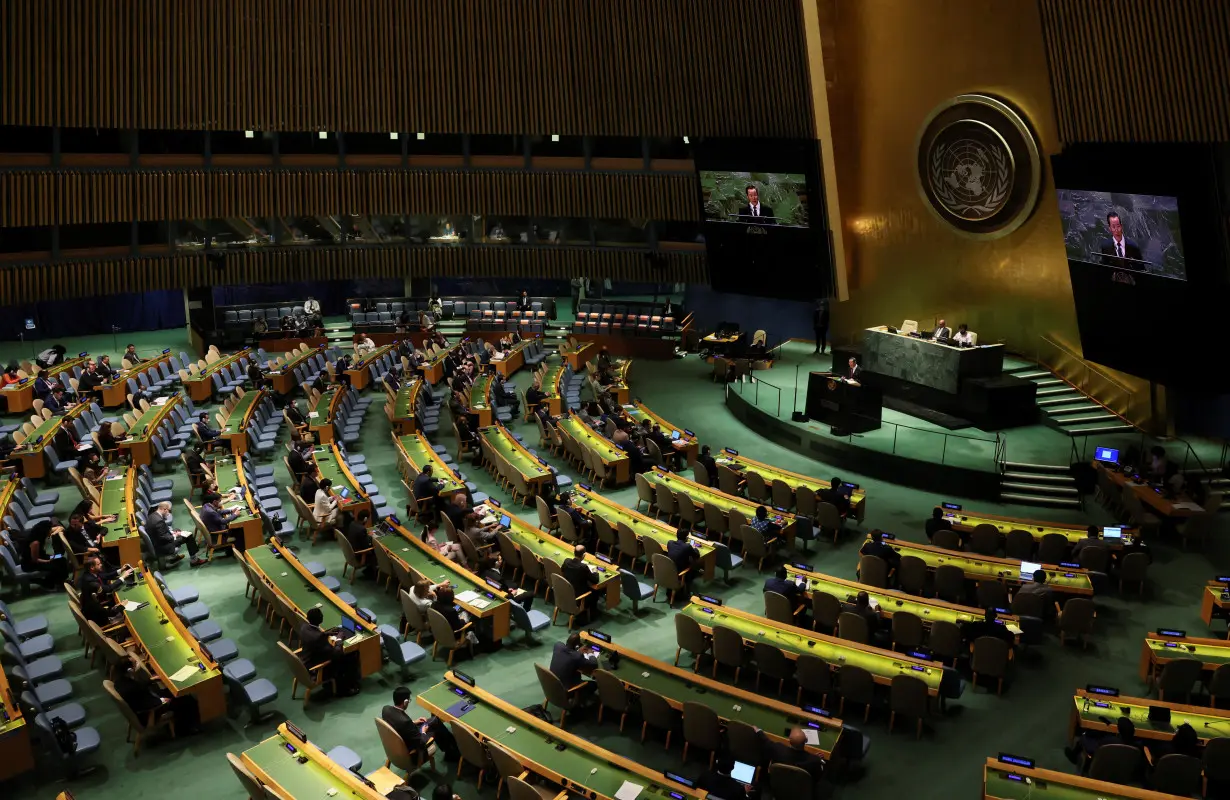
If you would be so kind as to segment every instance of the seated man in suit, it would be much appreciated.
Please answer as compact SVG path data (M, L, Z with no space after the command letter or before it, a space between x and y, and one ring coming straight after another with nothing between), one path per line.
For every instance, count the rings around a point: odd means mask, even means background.
M575 545L572 557L565 560L561 565L561 575L569 582L578 598L594 589L597 585L598 579L585 560L586 548L581 545ZM587 612L594 606L588 599L580 601L585 607Z
M800 602L803 590L793 581L789 579L789 574L785 566L779 566L774 574L765 580L763 587L764 592L774 592L785 596L794 606Z
M99 373L96 363L92 361L87 361L78 380L78 393L79 399L85 399L93 396L97 394L100 386L103 382L103 378Z
M806 749L806 737L803 731L796 727L789 731L787 744L763 738L765 758L770 764L777 763L784 764L802 769L810 774L814 783L819 783L824 776L825 762L820 756L809 753Z
M62 387L56 385L48 396L44 400L44 408L49 411L54 415L63 415L67 410L69 405Z
M978 638L987 636L1005 641L1011 649L1015 642L1015 636L1006 626L998 621L996 609L992 608L987 608L984 613L984 619L962 623L961 630L963 640L971 644Z
M81 610L86 617L102 627L112 624L118 615L115 605L114 593L123 585L123 580L133 573L133 567L127 566L118 571L106 569L101 557L91 555L86 557L84 563L85 569L79 578L77 588L82 601Z
M890 568L895 568L900 562L900 554L888 544L883 541L883 532L876 528L869 533L870 539L860 548L860 555L876 556L884 560Z
M201 444L207 447L211 447L217 444L221 435L221 431L210 427L208 413L206 412L201 412L198 417L198 421L194 425L194 430Z
M851 509L850 497L841 478L834 476L831 480L829 488L819 491L819 501L829 503L835 507L844 520L849 514Z
M456 761L460 756L455 739L444 723L435 717L411 718L407 712L412 695L408 687L398 686L394 691L392 705L384 706L381 712L381 719L396 731L411 753L417 753L423 762L434 757L429 748L429 740L434 741L435 746L443 753L446 761Z
M353 696L360 692L360 678L357 652L349 655L344 652L341 638L321 629L323 614L320 608L312 607L306 611L306 621L299 626L298 635L301 645L299 657L303 664L309 668L324 663L329 665L325 671L325 677L336 681L338 696Z
M580 632L572 632L565 642L558 642L554 645L549 669L561 682L566 689L571 689L576 686L583 686L584 690L592 691L597 685L587 678L597 666L596 656L587 649L583 650Z
M942 319L939 319L932 333L932 338L936 340L946 340L951 338L952 334L951 328L946 325L946 320Z
M696 570L689 571L699 558L699 553L689 540L690 526L683 522L677 530L675 540L668 543L666 550L666 554L671 560L688 585L696 578Z
M879 644L876 639L881 627L881 618L877 609L872 607L869 595L866 591L859 591L856 596L853 604L843 603L842 610L856 614L862 617L866 623L870 641L874 644Z
M177 696L172 695L152 677L147 668L136 655L130 654L129 668L118 671L114 684L116 692L138 718L145 719L161 717L167 714L173 715L176 735L194 734L200 731L200 715L198 702L195 696L189 693L184 693Z
M222 496L216 493L212 493L205 496L200 511L200 517L209 534L228 532L230 521L239 515L239 511L234 509L222 509ZM243 552L243 542L242 535L237 531L230 534L230 541L233 548L238 551Z
M1087 534L1086 538L1079 540L1072 545L1071 552L1073 561L1079 561L1080 553L1085 549L1092 546L1102 546L1098 526L1094 525L1090 525L1087 529Z
M706 471L708 479L708 485L711 487L716 487L718 483L718 466L714 458L711 453L711 449L709 445L703 445L700 453L697 457L697 462L703 465Z
M182 547L186 547L190 558L190 566L195 567L207 564L208 560L198 556L198 545L195 533L171 529L172 505L169 501L163 501L148 513L145 522L146 531L158 556L163 557L174 557L176 562L182 560L183 556L177 552Z
M930 518L925 522L925 531L928 541L932 541L936 533L941 530L952 530L952 523L943 517L943 509L939 507L935 507Z
M749 223L765 225L776 225L777 221L772 208L760 202L758 188L754 185L749 184L746 188L747 205L740 207L739 216L739 221Z
M144 362L145 359L141 358L136 352L135 345L130 343L126 346L126 350L122 355L122 360L126 360L131 364L136 365Z
M1092 759L1100 747L1111 744L1120 744L1135 748L1139 755L1134 771L1134 778L1138 779L1144 776L1146 764L1143 754L1140 750L1141 742L1136 736L1134 724L1129 716L1118 716L1116 724L1116 734L1097 731L1090 731L1078 734L1072 744L1065 748L1065 754L1072 763L1081 766L1088 759Z
M1143 263L1141 250L1138 244L1125 236L1121 218L1116 212L1109 212L1106 218L1110 237L1102 240L1099 247L1102 258L1102 263L1119 269L1142 272L1147 271L1147 264Z
M556 513L566 513L570 518L581 542L592 543L595 534L593 523L571 504L571 494L566 493L559 496L555 507Z
M752 788L731 777L731 772L734 767L734 759L729 753L719 752L716 757L714 766L703 773L697 781L697 787L707 792L709 797L725 800L739 800L752 794Z
M100 378L103 382L108 382L118 377L120 373L112 365L109 355L101 355L97 362L97 371Z
M299 447L292 446L286 456L287 464L293 476L293 480L296 485L302 482L304 475L309 471L309 464L302 451Z

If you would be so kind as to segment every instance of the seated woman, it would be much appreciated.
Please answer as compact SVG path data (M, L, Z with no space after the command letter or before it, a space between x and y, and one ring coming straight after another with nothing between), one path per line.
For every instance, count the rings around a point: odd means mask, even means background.
M459 639L464 638L472 644L477 644L479 639L469 615L456 606L454 589L449 585L443 585L436 589L436 598L431 607L445 618L453 632Z
M51 518L35 525L31 528L18 534L14 543L18 549L22 569L26 572L38 575L38 582L45 588L52 591L59 591L69 574L69 561L63 554L53 554L49 546L49 540L53 534L64 529L57 519Z

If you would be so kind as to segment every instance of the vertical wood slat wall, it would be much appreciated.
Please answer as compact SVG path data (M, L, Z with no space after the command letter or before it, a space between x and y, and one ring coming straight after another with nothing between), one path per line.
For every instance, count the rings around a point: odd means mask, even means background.
M1039 0L1060 138L1063 142L1230 142L1230 3L1225 0Z
M694 220L697 216L696 184L694 176L565 172L388 170L319 171L293 170L163 170L111 171L37 170L0 172L0 228L61 224L176 220L238 216L274 216L328 214L469 214L621 219Z
M406 0L8 0L0 5L0 124L135 129L422 131L445 133L544 133L605 135L809 137L813 129L801 8L801 0L453 0L442 3Z
M490 276L563 279L579 275L628 281L704 283L708 278L702 253L662 253L653 266L640 250L617 251L563 248L526 250L498 248L474 249L450 248L350 248L301 250L292 249L229 253L222 271L215 270L201 254L44 265L37 268L0 268L0 306L65 298L216 284L265 283L383 277Z

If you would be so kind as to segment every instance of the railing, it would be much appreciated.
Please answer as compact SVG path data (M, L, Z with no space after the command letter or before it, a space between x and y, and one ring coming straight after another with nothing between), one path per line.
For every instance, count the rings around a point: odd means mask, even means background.
M1211 474L1204 462L1191 444L1183 438L1160 438L1141 432L1137 435L1131 435L1131 440L1136 442L1135 446L1139 451L1140 463L1130 465L1141 467L1149 455L1149 450L1156 445L1168 450L1166 458L1175 461L1173 452L1168 451L1177 444L1184 448L1179 471L1184 472L1194 469L1205 475ZM1073 463L1091 461L1088 444L1091 434L1079 437L1073 437L1072 446L1072 457ZM1112 441L1123 451L1123 444L1128 440L1125 434L1111 438L1105 435L1098 435L1099 445L1106 446L1108 441ZM1224 469L1224 463L1227 451L1227 444L1223 443L1219 456L1220 460L1217 466L1218 471ZM1124 455L1120 455L1120 463L1125 463ZM1082 444L1077 448L1077 438Z
M1046 336L1038 336L1033 353L1024 353L1038 363L1047 367L1059 377L1135 427L1143 429L1152 425L1153 408L1146 391L1129 386L1103 369L1086 360L1069 347Z
M859 446L896 455L900 452L911 457L943 465L970 467L986 471L1000 472L1006 457L1007 437L1000 433L990 436L978 436L933 430L887 420L878 420L876 429L861 433L827 434L833 438L845 439L852 444L855 437L861 439ZM738 378L726 385L726 392L735 391L750 404L783 420L781 404L782 388L760 379L754 372L746 382ZM762 399L761 394L762 385L766 390ZM797 409L791 407L789 414Z

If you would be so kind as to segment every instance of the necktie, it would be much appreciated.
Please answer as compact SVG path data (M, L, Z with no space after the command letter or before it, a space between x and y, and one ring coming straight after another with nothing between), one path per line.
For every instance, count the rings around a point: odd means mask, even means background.
M759 216L758 211L758 205L753 207L753 214L754 218Z
M1121 259L1124 255L1123 248L1123 244L1121 241L1116 243L1117 253Z

